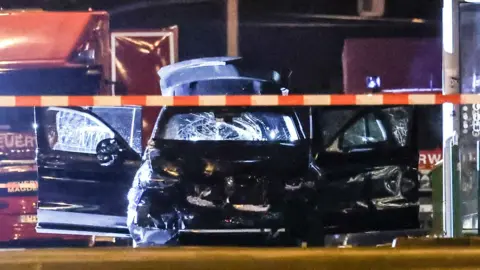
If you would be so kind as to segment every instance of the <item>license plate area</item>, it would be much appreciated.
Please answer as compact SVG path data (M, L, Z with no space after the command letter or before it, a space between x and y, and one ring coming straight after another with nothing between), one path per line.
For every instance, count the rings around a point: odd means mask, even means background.
M22 215L19 217L19 221L20 223L35 224L38 222L38 218L37 215Z

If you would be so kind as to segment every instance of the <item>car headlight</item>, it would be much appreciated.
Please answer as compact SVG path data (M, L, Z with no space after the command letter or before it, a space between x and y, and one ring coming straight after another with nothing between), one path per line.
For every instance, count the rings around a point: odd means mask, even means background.
M140 187L145 188L156 188L161 189L170 187L178 183L180 180L176 177L160 174L154 171L150 166L149 162L145 162L140 168L137 172L135 177L135 181Z

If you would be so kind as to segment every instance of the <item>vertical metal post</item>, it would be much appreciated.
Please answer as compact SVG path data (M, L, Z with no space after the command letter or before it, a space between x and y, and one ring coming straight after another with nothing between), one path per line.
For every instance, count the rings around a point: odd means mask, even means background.
M462 228L461 223L461 214L459 211L460 199L458 195L458 181L459 177L457 169L458 159L458 146L454 143L455 138L450 138L445 142L444 147L443 182L443 227L446 237L457 237L461 235Z
M228 56L238 56L239 54L238 44L239 22L239 17L238 13L239 5L238 0L226 0L227 24L227 52Z
M458 204L454 200L459 200L455 186L459 184L459 177L457 171L458 156L457 137L459 124L458 121L458 107L451 104L443 104L443 155L444 159L443 170L443 220L444 230L447 237L453 237L458 236L458 231L459 221L455 217L459 209L455 209ZM442 59L443 77L443 94L460 94L459 81L460 70L459 63L459 4L458 0L443 0L443 55Z
M432 171L430 176L432 185L432 196L433 216L433 220L432 235L443 235L445 231L443 223L443 187L442 178L443 168L444 164L443 163L437 165Z
M443 69L443 94L456 94L460 93L459 82L460 69L459 62L460 61L459 54L459 0L444 0L443 3L442 21L443 53L442 61Z
M480 226L478 226L478 219L480 216L480 141L477 141L476 146L476 168L477 188L477 234L480 235ZM476 223L471 222L474 224Z

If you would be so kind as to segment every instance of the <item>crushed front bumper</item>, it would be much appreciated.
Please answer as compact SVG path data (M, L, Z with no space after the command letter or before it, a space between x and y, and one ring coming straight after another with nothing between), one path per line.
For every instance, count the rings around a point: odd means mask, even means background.
M132 188L129 195L130 202L128 224L131 234L137 245L167 245L176 239L179 234L246 234L275 234L284 231L284 212L281 206L273 206L263 209L253 209L249 207L236 207L230 204L222 206L210 207L197 205L177 195L169 194L164 191L139 189Z

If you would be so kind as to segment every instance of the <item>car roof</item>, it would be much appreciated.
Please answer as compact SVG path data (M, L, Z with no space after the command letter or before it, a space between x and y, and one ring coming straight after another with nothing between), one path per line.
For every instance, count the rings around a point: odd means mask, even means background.
M271 93L280 94L280 75L277 71L271 70L260 70L246 66L240 57L210 57L189 60L177 63L161 68L158 73L160 77L160 84L162 91L162 95L170 96L179 95L199 95L198 86L203 87L199 94L217 94L221 95L230 94L258 94ZM238 84L243 84L256 85L257 90L237 93L231 92L227 89L239 88ZM222 84L220 87L228 90L218 91L218 84ZM208 91L210 87L213 91ZM271 91L265 90L267 87Z

